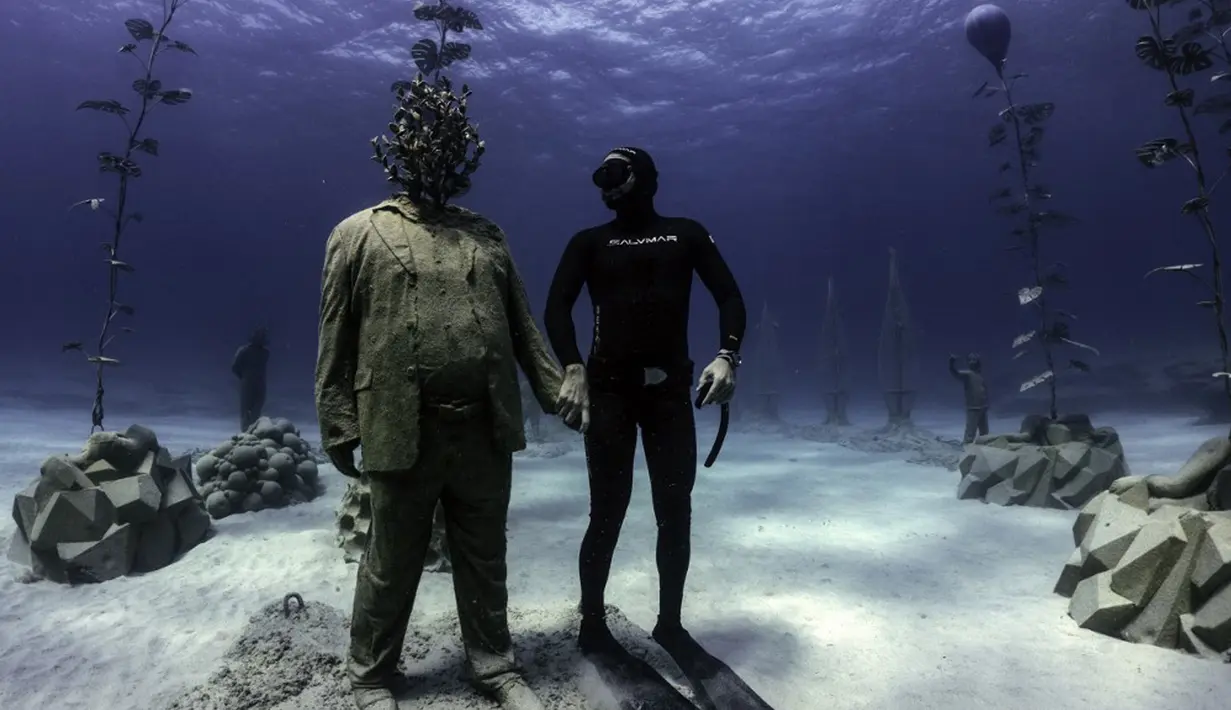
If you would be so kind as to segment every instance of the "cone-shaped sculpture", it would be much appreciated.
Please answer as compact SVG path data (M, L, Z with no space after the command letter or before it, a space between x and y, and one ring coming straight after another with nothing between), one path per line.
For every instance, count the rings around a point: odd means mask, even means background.
M739 386L747 388L745 401L748 415L759 420L779 421L780 378L781 366L776 335L778 325L765 303L756 329L756 340L751 359L750 367L743 368L747 373L747 381Z
M828 280L827 297L824 318L822 325L820 363L821 367L822 387L826 408L825 425L846 426L850 425L846 412L849 399L848 347L840 308L836 295L834 280L831 275Z
M878 358L879 377L889 414L889 422L891 426L909 423L915 397L916 373L917 368L914 333L903 289L899 280L896 249L890 248L890 254L888 295L881 328Z

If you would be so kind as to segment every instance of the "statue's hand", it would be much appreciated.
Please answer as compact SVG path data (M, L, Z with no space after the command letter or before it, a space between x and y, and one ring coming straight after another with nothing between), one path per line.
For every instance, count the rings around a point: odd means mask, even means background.
M587 377L584 365L578 364L573 364L566 367L562 385L557 397L556 406L557 413L569 428L584 433L588 430L590 419L590 403Z
M1133 486L1140 482L1145 480L1146 477L1142 475L1131 475L1122 477L1111 482L1108 489L1113 494L1119 495L1123 493Z
M356 441L326 448L325 452L331 462L340 473L347 477L358 479L362 474L354 462L354 453L360 443Z

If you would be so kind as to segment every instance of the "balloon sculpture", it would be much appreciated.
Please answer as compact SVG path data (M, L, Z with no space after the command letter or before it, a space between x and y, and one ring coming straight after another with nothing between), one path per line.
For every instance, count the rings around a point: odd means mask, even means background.
M1011 38L1011 23L1007 15L1000 7L990 4L984 4L976 7L970 11L965 20L965 31L968 42L993 65L999 76L1002 73Z
M983 4L970 11L964 22L967 41L994 67L999 82L984 82L972 95L978 99L1003 96L1006 104L987 134L988 146L1006 148L1010 152L999 171L1009 183L996 188L991 198L997 212L1018 223L1011 233L1016 241L1009 248L1020 252L1026 257L1030 279L1018 293L1019 305L1029 308L1036 324L1034 328L1018 337L1013 345L1020 355L1026 347L1042 351L1043 369L1020 385L1020 392L1045 384L1048 391L1048 418L1057 419L1057 371L1064 365L1083 372L1090 371L1085 361L1061 356L1060 346L1077 348L1097 354L1096 348L1075 341L1069 321L1074 317L1056 307L1060 285L1069 281L1063 263L1044 258L1041 252L1055 242L1041 238L1046 231L1073 223L1075 219L1050 207L1053 191L1036 182L1035 175L1048 120L1054 113L1055 105L1050 102L1019 104L1014 101L1015 84L1026 74L1005 75L1004 70L1011 37L1011 23L1005 12L995 5Z

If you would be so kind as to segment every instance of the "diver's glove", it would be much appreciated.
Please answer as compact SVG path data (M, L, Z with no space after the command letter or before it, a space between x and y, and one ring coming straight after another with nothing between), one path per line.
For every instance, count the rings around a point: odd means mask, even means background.
M709 383L709 390L700 405L721 404L729 402L735 393L736 384L735 367L734 363L738 356L722 350L717 357L703 370L700 376L697 388L698 393Z
M354 461L354 453L359 445L359 441L355 440L329 447L324 451L332 463L343 476L357 479L362 476Z
M561 387L556 402L556 412L568 427L583 434L587 431L590 423L590 402L587 377L584 364L571 364L566 367Z

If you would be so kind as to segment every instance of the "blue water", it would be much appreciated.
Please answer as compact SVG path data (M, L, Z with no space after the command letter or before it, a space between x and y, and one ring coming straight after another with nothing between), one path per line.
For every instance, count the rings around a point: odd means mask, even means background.
M572 232L608 218L588 175L607 148L629 142L650 149L661 169L660 209L706 223L733 266L754 317L767 302L777 319L785 371L812 378L826 276L836 276L854 360L873 363L885 294L888 247L896 247L917 333L923 372L943 373L945 353L982 350L989 372L1014 384L1039 370L1036 358L1009 362L1011 339L1028 326L1014 294L1029 278L1019 255L1003 251L1012 222L994 212L986 197L1002 183L986 134L1003 104L969 96L994 73L965 40L961 22L973 3L665 3L506 2L475 5L486 29L462 35L474 52L448 71L473 88L472 113L489 148L471 194L459 201L503 226L534 302L540 306L560 251ZM391 82L413 76L409 46L429 32L402 2L275 2L258 4L187 2L167 33L198 51L160 56L156 73L168 87L191 88L191 102L154 111L143 134L160 140L160 156L144 158L129 203L146 217L125 236L124 258L137 269L121 283L122 299L136 308L135 333L110 348L126 364L111 388L118 401L127 383L225 388L230 355L256 324L269 323L274 343L272 380L281 397L308 408L323 241L336 221L388 194L366 141L383 131L392 109ZM1071 285L1061 299L1079 317L1073 335L1110 355L1180 351L1218 356L1209 313L1192 305L1204 296L1185 278L1141 278L1156 265L1210 261L1203 233L1177 209L1196 189L1183 165L1144 169L1132 153L1143 141L1180 132L1163 75L1142 66L1132 47L1149 22L1121 0L1090 3L1004 3L1014 29L1007 69L1030 74L1017 85L1017 102L1055 102L1037 172L1060 208L1082 222L1047 236L1047 258L1068 263ZM114 50L130 39L122 22L133 15L158 20L160 3L8 2L0 12L0 152L6 168L0 172L0 297L9 305L0 355L3 387L80 380L80 405L87 413L93 391L79 358L59 355L61 342L96 339L105 302L106 273L97 244L110 236L105 218L70 204L94 196L114 199L115 177L97 172L95 154L123 149L123 127L115 117L73 108L88 98L136 99L129 86L142 68ZM1195 117L1213 175L1227 167L1216 115ZM698 359L713 340L713 305L699 293L694 321ZM1169 13L1171 27L1182 25L1190 3ZM1211 215L1226 220L1225 200L1216 193ZM1192 82L1204 96L1212 92L1207 73ZM874 369L863 384L874 395Z

